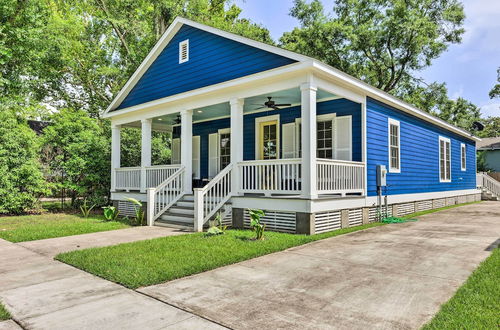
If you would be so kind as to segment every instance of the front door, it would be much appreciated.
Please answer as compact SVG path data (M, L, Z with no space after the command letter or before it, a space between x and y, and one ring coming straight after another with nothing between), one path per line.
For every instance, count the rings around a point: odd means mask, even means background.
M259 131L260 135L259 140L259 159L263 160L276 159L278 158L278 145L279 141L278 136L278 120L273 120L271 121L261 122L260 124Z

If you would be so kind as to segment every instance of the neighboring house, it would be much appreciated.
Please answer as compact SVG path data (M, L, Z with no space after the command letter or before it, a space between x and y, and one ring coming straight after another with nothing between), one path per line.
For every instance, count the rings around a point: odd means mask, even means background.
M477 142L477 151L484 151L484 166L489 170L496 172L500 172L500 137L495 137L491 138L483 138L481 141Z
M388 197L389 213L400 215L442 206L480 199L476 184L476 138L469 133L412 106L382 91L314 59L177 17L103 115L112 121L112 197L124 215L133 210L125 198L134 197L146 203L149 224L187 226L198 231L217 213L236 227L248 226L248 207L266 210L267 229L310 234L373 221L377 218L377 165L385 165L387 172L387 186L380 191ZM142 128L142 167L120 168L120 129L125 126ZM151 130L171 131L173 135L172 148L172 165L151 166Z

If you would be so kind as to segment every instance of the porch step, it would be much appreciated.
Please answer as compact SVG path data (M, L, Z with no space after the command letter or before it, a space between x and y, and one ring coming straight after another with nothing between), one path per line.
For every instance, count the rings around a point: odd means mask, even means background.
M194 207L189 207L176 205L176 206L171 207L169 210L169 212L180 214L185 214L190 216L194 216Z
M170 221L159 219L155 221L154 225L157 226L166 227L170 228L179 229L192 232L193 230L193 226L191 225L187 225L184 223L180 222Z
M161 220L165 220L166 221L182 223L187 224L191 224L191 226L194 222L194 219L192 215L179 213L174 213L169 210L161 216L160 217Z

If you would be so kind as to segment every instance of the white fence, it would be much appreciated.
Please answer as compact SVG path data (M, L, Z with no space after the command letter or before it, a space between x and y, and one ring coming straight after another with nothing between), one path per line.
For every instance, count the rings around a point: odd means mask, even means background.
M319 194L325 194L364 193L364 163L348 161L324 159L317 159L317 189Z

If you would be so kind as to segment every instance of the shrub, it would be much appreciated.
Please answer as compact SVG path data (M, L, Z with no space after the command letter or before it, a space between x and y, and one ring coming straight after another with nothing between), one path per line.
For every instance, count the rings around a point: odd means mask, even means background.
M88 218L90 214L90 213L95 206L95 204L89 205L87 200L86 198L80 207L80 208L82 215L84 218Z
M142 205L142 203L136 199L132 198L126 198L126 199L134 204L135 210L135 225L140 226L144 224L145 213L144 212Z
M112 206L105 206L107 207L103 207L103 212L104 216L107 221L114 221L118 218L119 212L119 211L116 207Z
M214 220L209 222L210 226L208 230L207 231L206 236L214 236L224 234L227 228L227 226L223 226L220 213L218 213Z
M249 209L249 213L251 220L250 225L255 232L256 234L255 240L262 240L265 229L265 225L260 222L261 217L265 215L264 211L256 209Z

